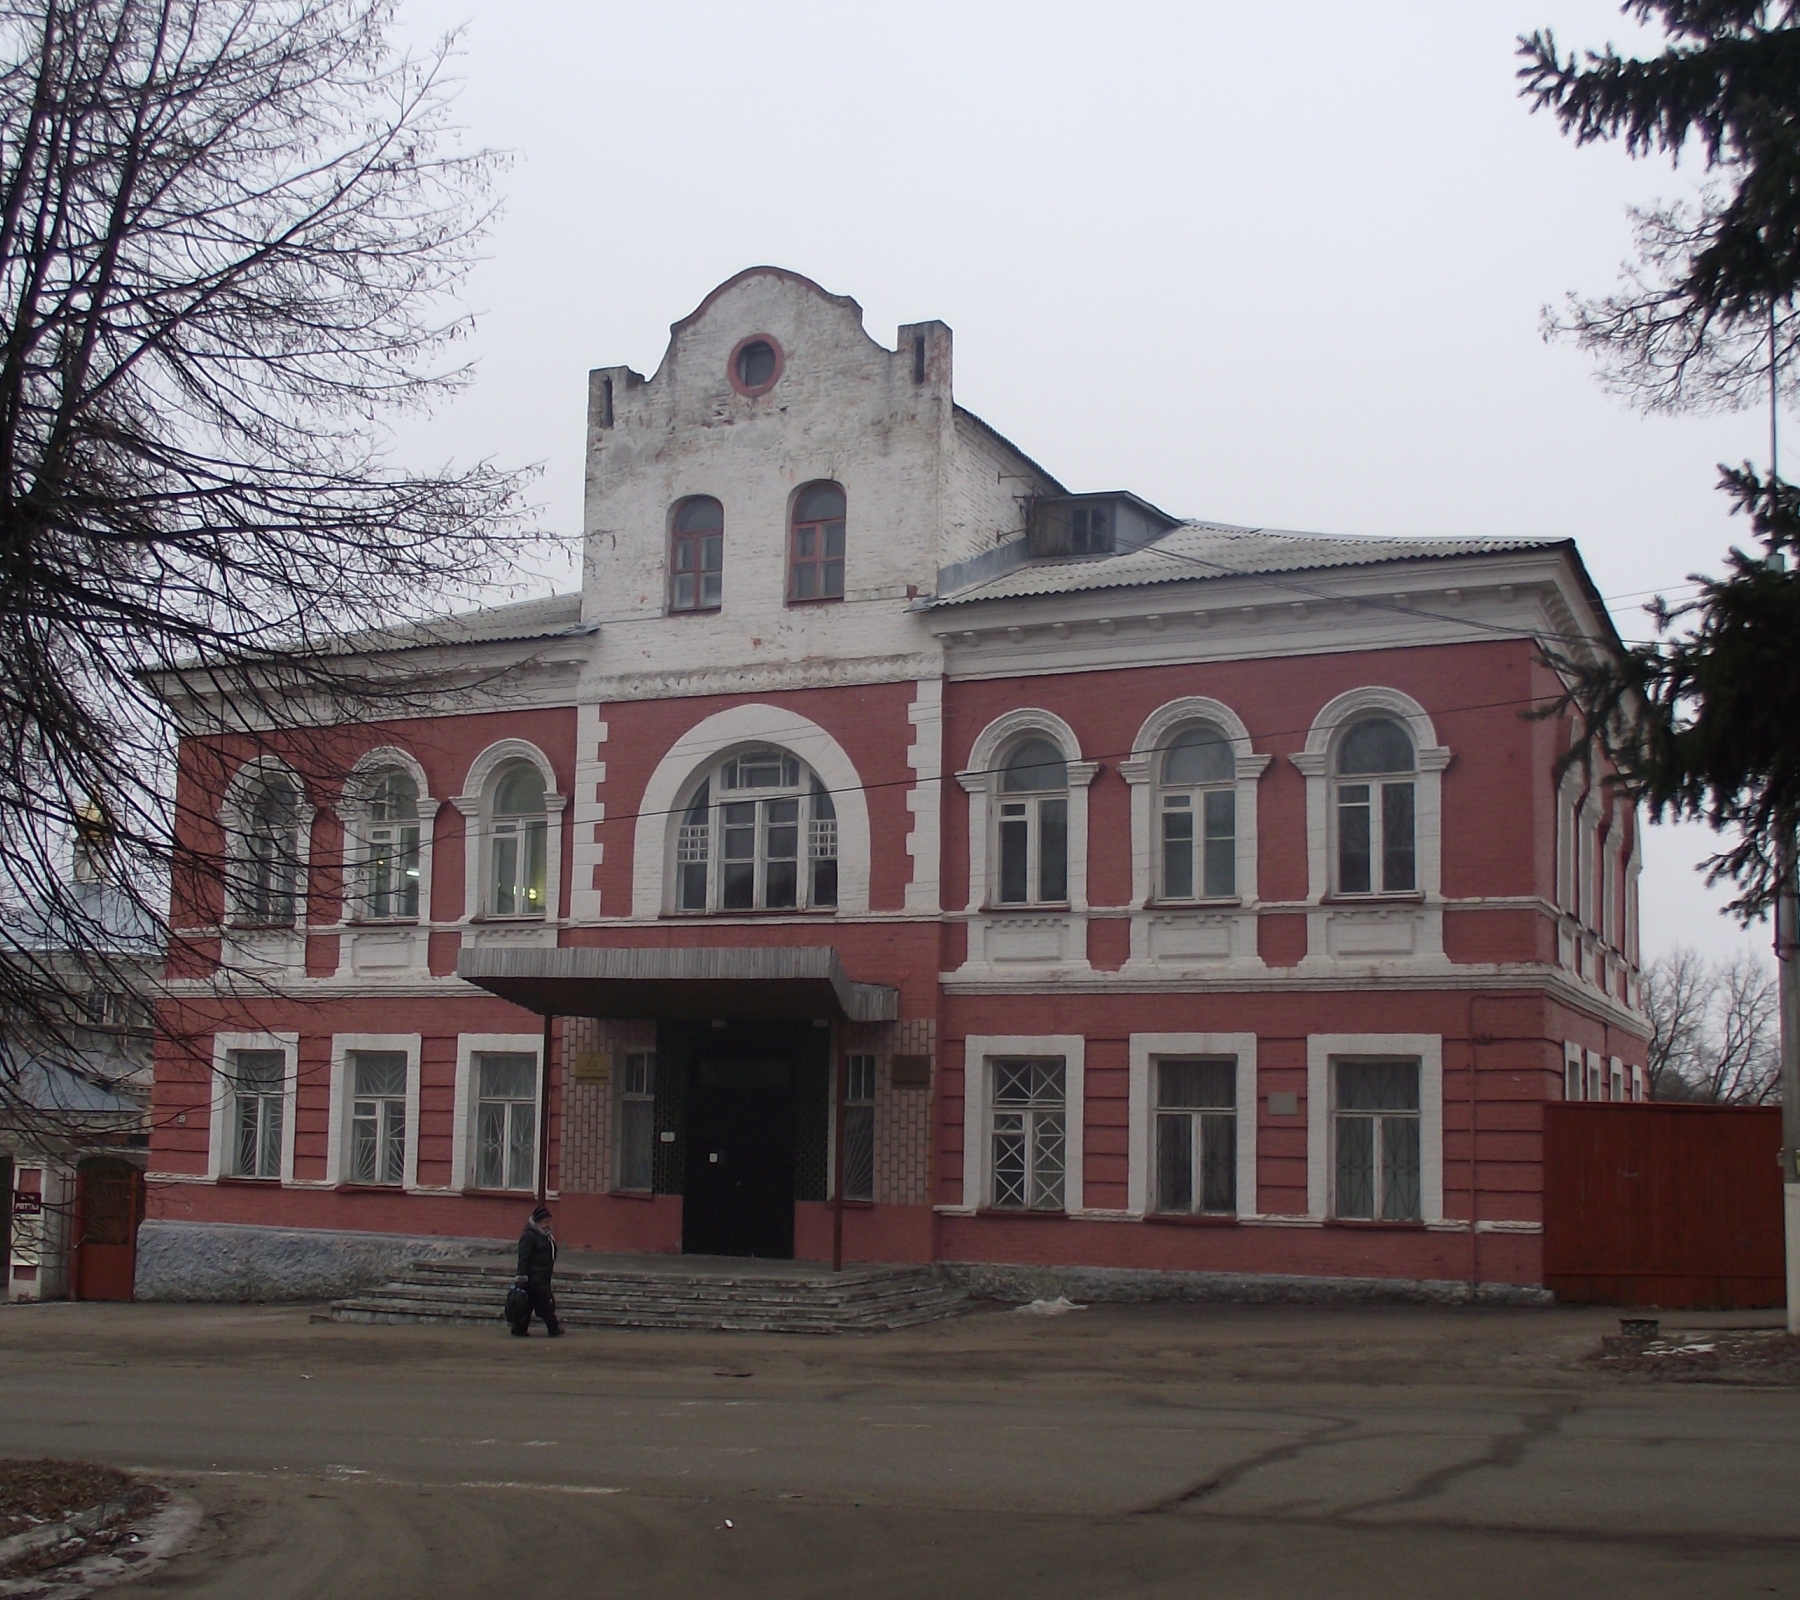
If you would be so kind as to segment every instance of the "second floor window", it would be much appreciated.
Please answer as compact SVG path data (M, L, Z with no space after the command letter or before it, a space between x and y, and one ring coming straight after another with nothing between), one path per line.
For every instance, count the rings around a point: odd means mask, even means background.
M301 868L299 799L291 782L280 776L260 779L247 798L244 809L241 858L238 864L235 922L249 926L290 927L296 920Z
M843 489L835 483L823 482L806 486L795 500L791 533L788 597L790 601L841 599L845 591L846 498Z
M1003 765L999 786L996 903L1003 905L1060 904L1068 899L1068 768L1060 749L1045 738L1031 737L1016 745Z
M676 909L688 912L827 909L837 906L838 837L836 812L829 794L802 761L779 749L754 749L728 758L703 781L683 814L676 841Z
M417 919L420 907L420 827L417 784L410 774L399 768L391 768L378 774L369 792L365 842L363 915L366 920Z
M543 916L546 910L547 846L546 791L542 775L530 761L516 761L503 769L495 786L490 845L490 914L497 916Z
M1406 893L1417 888L1415 828L1416 790L1416 761L1412 737L1394 720L1379 718L1358 722L1345 734L1337 751L1335 793L1338 893L1349 895Z
M1173 900L1233 897L1236 893L1236 773L1233 747L1216 727L1202 723L1179 732L1164 755L1160 794L1162 898Z
M718 610L722 603L723 507L718 500L709 496L695 496L678 503L672 523L670 609L674 611Z

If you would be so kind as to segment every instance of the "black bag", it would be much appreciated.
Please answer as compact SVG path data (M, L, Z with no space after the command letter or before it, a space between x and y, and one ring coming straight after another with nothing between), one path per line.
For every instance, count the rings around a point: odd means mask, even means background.
M526 1325L531 1318L531 1303L529 1294L526 1286L515 1283L508 1290L502 1312L503 1319L514 1328Z

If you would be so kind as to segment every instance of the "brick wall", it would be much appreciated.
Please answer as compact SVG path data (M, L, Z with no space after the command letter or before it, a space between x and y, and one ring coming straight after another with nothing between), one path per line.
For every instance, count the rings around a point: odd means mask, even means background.
M603 1193L612 1190L616 1165L612 1145L612 1111L626 1052L655 1051L655 1023L648 1021L571 1018L564 1023L564 1103L561 1184L562 1192ZM578 1058L597 1054L607 1059L604 1080L577 1081Z

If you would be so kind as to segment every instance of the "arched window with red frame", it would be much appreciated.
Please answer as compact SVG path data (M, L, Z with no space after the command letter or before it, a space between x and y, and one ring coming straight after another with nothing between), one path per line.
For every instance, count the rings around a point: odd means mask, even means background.
M723 505L711 496L692 496L678 503L671 524L671 561L669 606L671 611L707 611L719 609L722 599Z
M843 488L835 482L817 482L803 487L795 498L791 530L788 598L790 603L840 599L844 596L846 500Z

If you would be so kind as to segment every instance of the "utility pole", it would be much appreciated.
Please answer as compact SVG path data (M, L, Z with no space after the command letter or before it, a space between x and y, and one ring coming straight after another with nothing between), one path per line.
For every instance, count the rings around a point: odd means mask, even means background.
M1787 1326L1790 1334L1800 1334L1800 884L1794 819L1783 816L1778 822L1775 950L1778 980L1782 1105L1782 1139L1780 1162L1783 1187ZM1772 297L1768 314L1770 431L1770 493L1778 493L1778 418L1779 414L1777 308ZM1770 558L1772 565L1781 560L1777 551Z

